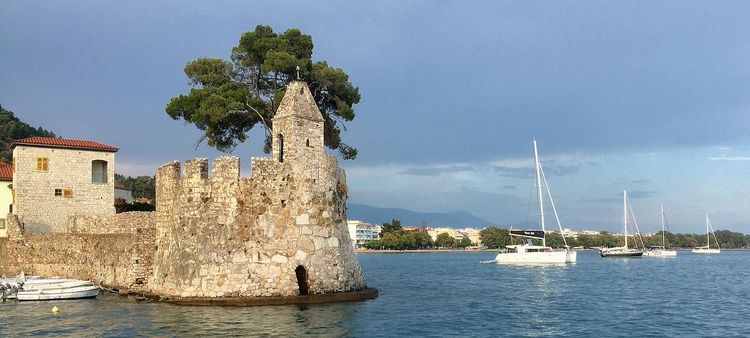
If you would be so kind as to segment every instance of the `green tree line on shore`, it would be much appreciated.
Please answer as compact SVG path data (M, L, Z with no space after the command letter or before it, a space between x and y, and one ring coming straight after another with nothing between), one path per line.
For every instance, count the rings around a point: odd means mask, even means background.
M370 241L364 244L364 248L373 249L408 250L431 249L458 249L465 248L474 244L467 238L458 240L446 233L438 234L434 241L425 228L410 230L403 229L399 220L394 219L390 222L383 223L381 228L380 239Z
M7 163L11 163L13 154L11 149L8 146L13 140L36 136L49 137L57 137L54 133L40 127L35 128L17 118L14 113L0 106L0 161Z
M135 176L137 177L126 176L115 173L115 180L121 183L126 188L132 190L132 197L137 198L144 197L154 201L155 197L155 177L149 176Z
M565 240L569 246L596 247L612 247L624 245L624 240L622 236L616 236L610 232L603 231L596 235L578 235L577 238L566 237ZM509 235L508 230L495 227L489 227L480 231L480 239L483 246L489 249L501 248L507 245L521 243L521 239L516 238L512 239ZM664 236L667 247L689 248L706 245L707 239L705 234L689 234L665 232ZM750 235L724 230L714 232L721 248L733 249L738 248L750 248ZM560 233L546 233L546 244L551 247L559 248L564 246L564 242ZM662 231L649 236L642 236L645 247L662 245ZM711 245L716 246L713 238L711 236ZM629 239L629 246L633 243Z

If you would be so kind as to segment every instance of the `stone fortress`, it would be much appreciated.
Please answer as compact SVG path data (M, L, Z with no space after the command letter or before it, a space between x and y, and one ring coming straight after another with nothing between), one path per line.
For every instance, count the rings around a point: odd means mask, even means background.
M123 289L139 290L164 297L184 299L249 298L324 294L368 290L364 277L351 245L346 222L347 185L344 171L339 168L336 158L325 152L323 140L323 118L306 83L295 80L289 84L273 120L272 156L268 158L251 158L251 177L240 177L240 158L227 156L216 159L210 169L208 159L194 159L185 162L183 170L177 160L163 165L156 172L156 212L129 215L95 216L68 216L67 233L54 234L25 233L22 222L9 214L7 239L0 239L0 274L10 275L16 273L59 275L92 280Z
M297 81L290 83L273 120L273 158L252 158L250 178L240 178L240 160L236 157L221 157L215 160L210 174L206 158L186 161L183 174L177 161L160 166L156 174L157 226L154 272L151 288L161 294L185 297L265 296L339 292L364 289L366 284L350 243L345 213L347 193L346 179L334 156L325 153L323 141L323 119L306 84Z

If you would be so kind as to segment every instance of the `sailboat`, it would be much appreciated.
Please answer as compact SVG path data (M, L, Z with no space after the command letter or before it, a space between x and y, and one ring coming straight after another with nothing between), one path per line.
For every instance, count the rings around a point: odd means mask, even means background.
M644 252L644 256L655 257L677 257L677 250L666 250L665 231L665 226L666 220L663 205L661 207L661 214L662 236L662 246L652 246L649 250Z
M556 210L538 155L537 142L533 140L536 181L540 212L540 221L541 231L537 230L510 230L510 236L523 238L528 240L525 244L517 245L506 245L508 252L504 253L499 253L494 261L503 264L555 264L574 263L578 253L569 247L563 235L563 240L565 244L565 250L554 250L550 247L546 246L544 208L544 203L542 189L542 183L543 181L556 219L562 235L562 230ZM541 240L541 245L533 245L532 239Z
M692 249L692 253L720 253L720 247L717 240L714 232L709 218L708 213L706 213L706 220L707 242L707 246L696 247ZM711 248L710 243L710 234L713 234L714 239L716 244L716 248Z
M624 234L624 247L604 248L601 249L600 252L601 257L639 257L643 255L643 251L636 248L631 249L628 246L628 210L629 212L628 204L627 191L623 191L624 220L623 218ZM633 216L633 222L637 228L637 224ZM637 248L637 240L636 242L636 246Z

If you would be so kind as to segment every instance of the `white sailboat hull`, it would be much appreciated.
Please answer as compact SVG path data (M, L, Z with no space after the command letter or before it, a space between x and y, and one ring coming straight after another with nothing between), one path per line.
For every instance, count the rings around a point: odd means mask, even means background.
M652 257L664 257L662 258L671 257L676 257L677 255L677 251L673 250L652 250L648 251L644 251L643 256Z
M636 249L632 249L624 247L616 247L612 248L604 248L600 249L600 257L639 257L643 255L643 251Z
M720 253L720 249L705 249L695 248L691 250L691 252L696 253L701 253L716 254Z
M555 264L576 263L577 252L572 250L566 251L533 252L524 252L502 253L498 254L495 261L500 264Z

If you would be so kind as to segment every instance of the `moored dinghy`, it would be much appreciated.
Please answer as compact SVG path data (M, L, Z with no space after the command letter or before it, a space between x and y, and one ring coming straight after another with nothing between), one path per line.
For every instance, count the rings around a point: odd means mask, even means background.
M20 301L29 300L77 299L80 298L91 298L97 296L100 288L92 282L81 280L56 277L32 276L28 277L22 272L16 279L4 279L0 280L7 290L13 290L13 293L6 293L7 298L16 298Z
M92 298L98 295L100 288L92 282L76 280L70 281L59 283L52 283L32 285L24 285L23 289L17 292L17 297L19 301L32 300L50 300L69 299Z

